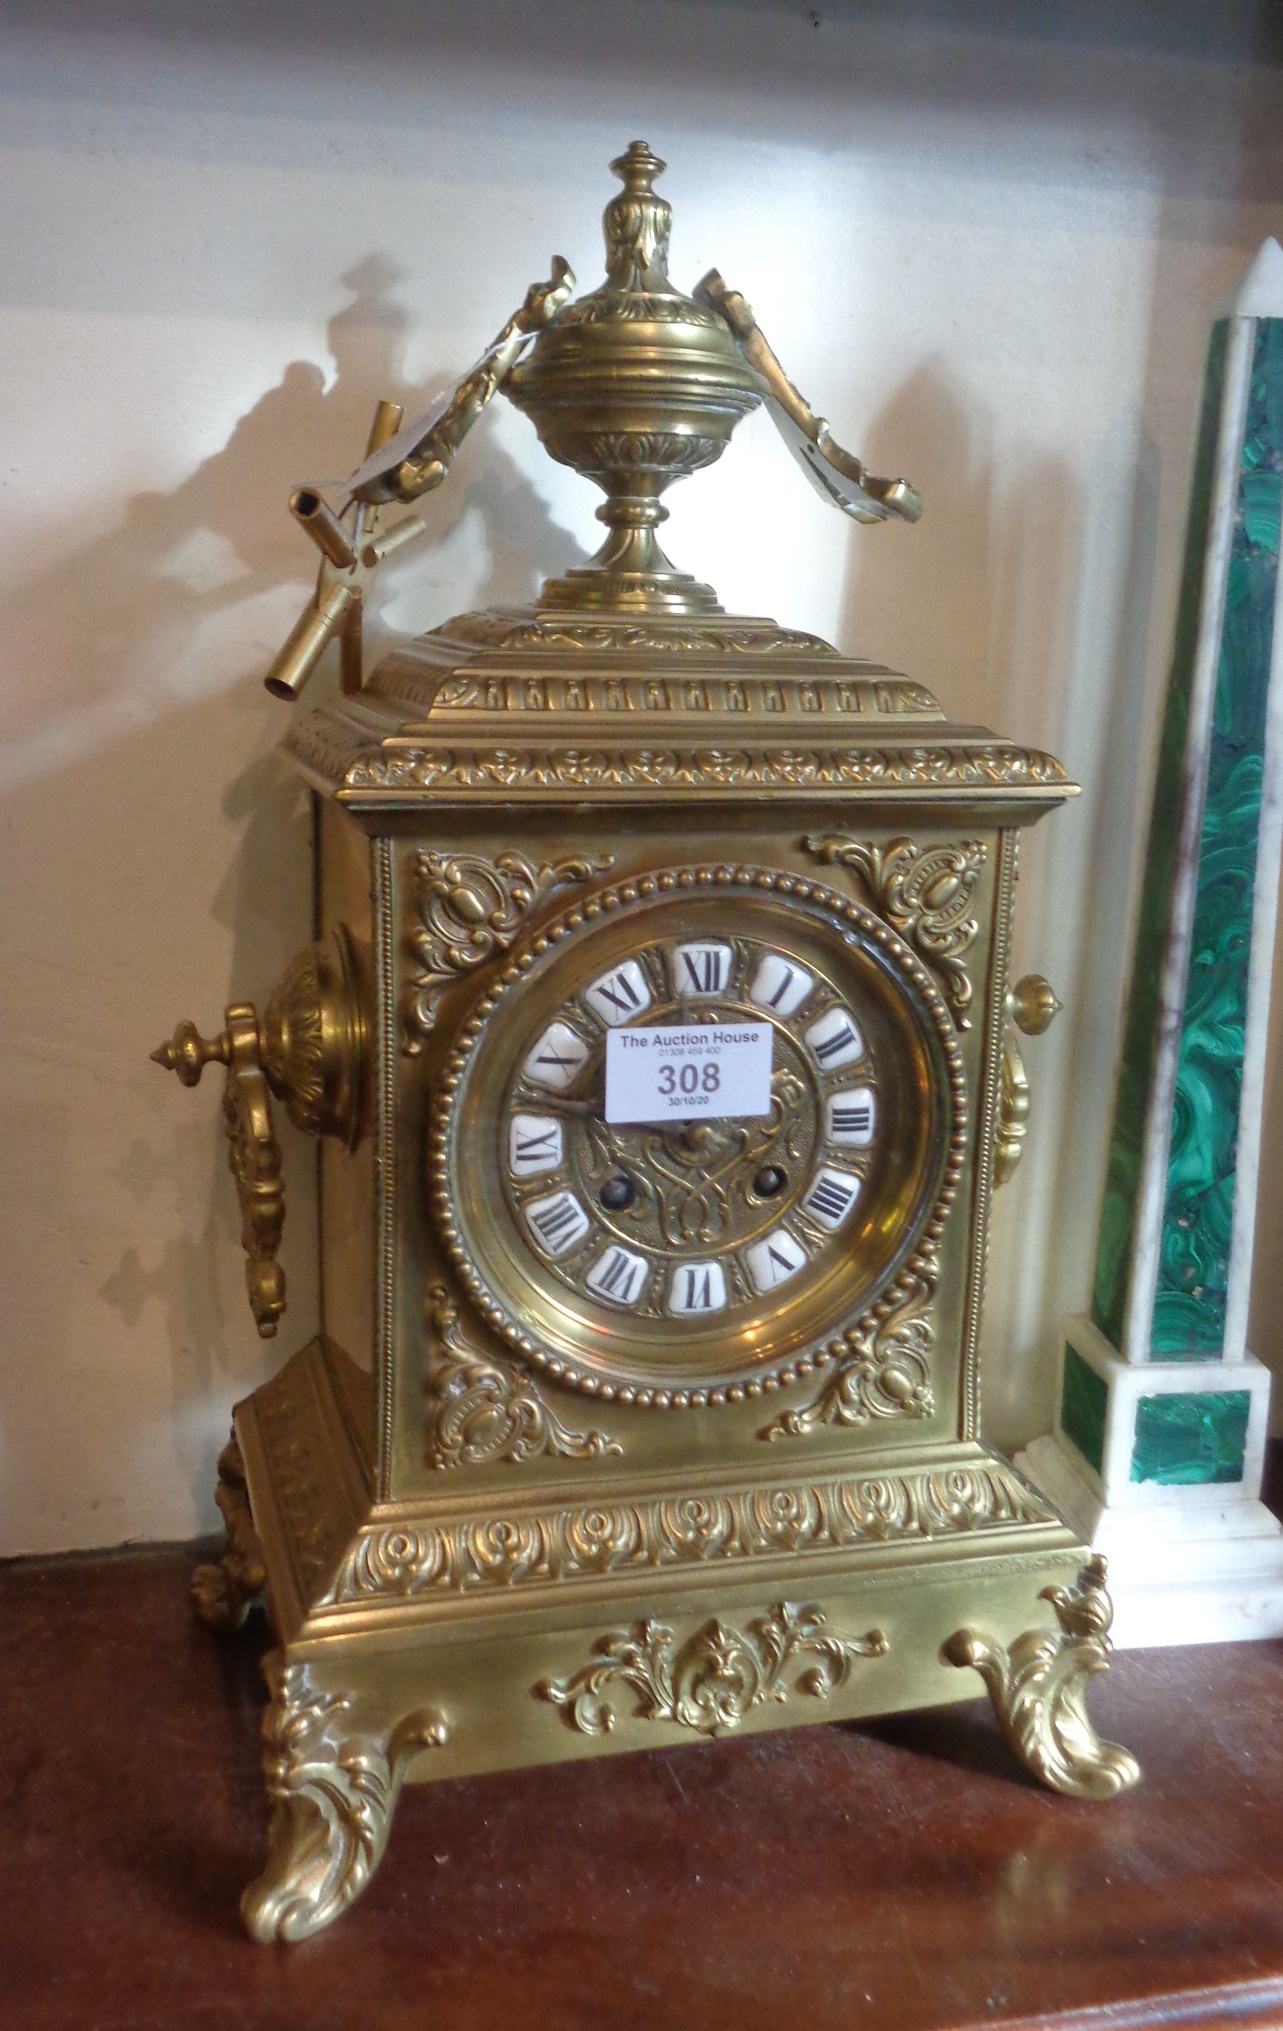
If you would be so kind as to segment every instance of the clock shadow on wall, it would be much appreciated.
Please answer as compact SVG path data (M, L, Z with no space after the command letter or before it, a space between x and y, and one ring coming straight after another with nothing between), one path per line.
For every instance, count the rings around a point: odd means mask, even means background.
M173 664L189 655L192 637L211 632L209 689L184 705L167 682L150 688L147 730L129 742L128 777L135 800L181 766L190 776L192 811L218 816L209 788L209 757L255 751L222 790L222 818L240 829L239 843L215 892L188 898L232 931L225 997L259 994L310 931L311 816L306 792L271 752L288 716L260 687L284 621L313 578L311 549L286 512L289 491L301 478L345 471L360 457L376 401L385 396L416 412L461 363L412 387L401 375L408 316L394 295L401 272L386 256L372 255L342 276L351 299L326 327L333 378L311 361L294 361L237 425L226 445L171 493L134 496L117 530L27 590L33 622L45 627L51 610L106 644L70 713L137 714L134 668L159 639ZM132 1245L97 1292L135 1332L151 1299L164 1305L176 1412L215 1394L222 1425L228 1377L247 1387L276 1366L274 1349L259 1351L245 1314L236 1261L237 1216L222 1149L195 1138L177 1118L169 1138L135 1133L144 1111L131 1105L109 1178L138 1208L157 1207L157 1232L170 1225L159 1253ZM485 575L472 581L448 560L440 607L528 602L544 576L584 557L573 536L553 523L541 498L488 430L477 433L454 484L421 504L429 535L408 565L386 567L385 603L413 581L470 518L484 531ZM315 1302L311 1243L315 1155L283 1117L278 1127L291 1188L283 1260L297 1325ZM178 1419L183 1479L202 1490L211 1485L218 1440L204 1438L205 1421ZM187 876L182 848L151 881L157 909L178 911ZM147 1079L153 1019L140 1011L116 1048ZM250 601L271 603L249 641L242 625L216 676L222 614L233 626ZM103 922L120 915L119 864L107 842L97 909ZM188 1157L208 1166L204 1219L194 1231ZM337 654L312 685L317 701L337 682ZM221 560L221 583L207 582Z

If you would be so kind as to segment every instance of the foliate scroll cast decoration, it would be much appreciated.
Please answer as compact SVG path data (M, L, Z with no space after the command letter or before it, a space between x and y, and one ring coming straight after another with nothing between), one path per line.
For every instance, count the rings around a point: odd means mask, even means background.
M425 1708L404 1718L386 1737L357 1732L349 1724L352 1701L343 1693L319 1689L305 1664L286 1665L278 1652L264 1662L272 1699L264 1717L265 1774L272 1815L269 1858L262 1875L247 1887L240 1907L247 1930L258 1942L302 1940L324 1928L364 1890L383 1856L393 1811L408 1765L421 1750L445 1745L450 1731L441 1716Z
M489 1356L469 1341L461 1325L458 1308L441 1285L430 1291L430 1328L433 1349L428 1378L429 1411L427 1452L430 1465L443 1469L481 1466L499 1462L519 1465L538 1456L553 1455L582 1459L621 1454L621 1446L600 1430L574 1431L563 1425L545 1403L533 1379L510 1361Z
M903 1280L893 1310L861 1322L844 1336L848 1352L840 1358L808 1403L785 1412L764 1427L760 1435L765 1440L802 1436L825 1425L857 1426L881 1419L927 1417L934 1411L935 1401L930 1379L930 1356L935 1334L928 1313L938 1283L938 1257L933 1249L924 1253L919 1269Z
M199 1565L192 1574L191 1588L196 1615L209 1627L221 1631L240 1627L251 1604L264 1592L267 1576L262 1548L252 1521L244 1464L235 1434L218 1457L218 1484L214 1496L224 1520L227 1546L219 1562Z
M729 621L716 625L668 620L550 617L489 610L455 617L432 633L436 637L506 650L569 649L585 654L628 653L717 656L725 653L770 656L805 654L835 657L837 652L819 637L800 631L780 628L738 627ZM452 697L445 686L435 693L438 704L472 703L471 699ZM914 693L934 707L930 694L915 686ZM469 687L478 680L466 677L447 681Z
M587 473L608 472L625 465L635 471L664 473L674 478L685 476L715 461L725 448L725 437L692 435L676 432L652 431L648 432L600 432L583 436L580 469Z
M174 1072L185 1086L198 1085L205 1065L221 1062L228 1069L223 1098L224 1129L228 1142L228 1164L236 1187L242 1223L241 1233L249 1301L260 1337L273 1337L285 1305L285 1275L276 1258L283 1230L285 1206L281 1151L274 1135L269 1090L260 1050L259 1026L253 1005L242 1003L225 1008L225 1029L214 1039L204 1039L189 1020L179 1021L172 1037L151 1054L153 1061Z
M993 787L1032 791L1067 781L1063 767L1050 756L1034 751L961 746L892 749L781 746L768 748L728 747L580 748L460 747L405 748L360 752L351 759L343 779L347 791L406 791L441 787L522 792L550 789L624 790L634 788L691 789L711 792L729 789L815 789L869 787L889 789Z
M225 1034L228 1040L228 1074L223 1097L224 1128L228 1144L228 1164L236 1187L240 1211L247 1294L260 1338L274 1337L285 1306L285 1275L277 1259L285 1218L285 1196L281 1150L274 1133L267 1080L261 1064L258 1022L252 1004L237 1004L225 1009Z
M538 1696L561 1708L568 1724L578 1732L596 1737L612 1731L616 1717L609 1693L628 1687L636 1696L636 1718L669 1722L711 1737L737 1728L749 1713L769 1700L784 1703L792 1689L823 1700L846 1682L854 1659L881 1656L889 1648L883 1631L874 1628L861 1637L841 1638L826 1632L826 1618L819 1608L782 1602L741 1630L714 1618L679 1646L671 1627L648 1619L627 1630L611 1631L596 1643L590 1661L569 1677L543 1680L534 1688ZM810 1660L790 1687L785 1669L800 1658Z
M976 881L986 856L983 842L972 840L923 848L903 836L880 846L840 836L807 836L803 848L825 864L839 864L855 872L863 882L877 910L939 976L959 1030L969 1029L973 987L962 958L978 936L978 923L971 910Z
M409 1055L418 1054L436 1021L439 1001L447 987L508 948L528 918L556 889L586 882L613 865L613 855L573 856L556 863L537 863L520 851L510 850L491 860L478 855L420 851L414 858L419 928L409 939L419 965L411 980L404 1022L404 1048Z
M955 1632L942 1647L946 1663L979 1670L1008 1743L1030 1771L1052 1789L1077 1797L1103 1799L1132 1787L1140 1778L1140 1767L1129 1751L1099 1738L1084 1708L1088 1677L1109 1667L1112 1608L1106 1589L1106 1561L1093 1557L1072 1587L1048 1586L1038 1597L1052 1603L1060 1631L1035 1630L1021 1634L1009 1648L968 1627Z
M602 1574L659 1571L713 1562L737 1564L792 1554L903 1542L918 1543L1057 1521L1054 1515L1011 1470L993 1459L941 1466L906 1474L884 1473L812 1482L783 1481L753 1490L610 1502L438 1523L369 1527L348 1552L320 1605L491 1588L594 1579Z

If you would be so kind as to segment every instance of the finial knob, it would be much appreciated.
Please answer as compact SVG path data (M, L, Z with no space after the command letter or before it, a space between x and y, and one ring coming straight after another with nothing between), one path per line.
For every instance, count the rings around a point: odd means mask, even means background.
M667 267L668 246L672 213L667 202L653 193L653 181L667 165L652 153L646 141L632 141L623 155L613 161L610 167L625 187L607 206L603 216L608 282L617 291L649 293L670 291Z
M1009 1013L1017 1028L1027 1035L1041 1035L1047 1030L1062 1006L1047 980L1040 975L1030 974L1018 980L1008 994Z
M175 1072L183 1086L192 1087L198 1084L206 1063L229 1063L230 1045L226 1029L213 1040L204 1039L190 1019L178 1022L173 1036L150 1054L152 1061Z

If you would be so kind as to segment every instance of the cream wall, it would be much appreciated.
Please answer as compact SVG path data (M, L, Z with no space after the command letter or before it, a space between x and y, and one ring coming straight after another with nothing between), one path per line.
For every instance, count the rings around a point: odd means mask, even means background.
M674 274L688 286L713 262L752 299L790 372L877 469L909 473L928 501L919 529L856 530L805 489L762 417L751 419L720 466L675 492L669 549L738 608L772 613L923 678L952 709L1062 754L1087 793L1031 838L1022 883L1018 963L1050 974L1068 1012L1031 1054L1037 1120L1022 1172L998 1203L985 1340L987 1431L1006 1445L1046 1428L1058 1313L1085 1298L1153 724L1168 655L1196 397L1209 318L1263 235L1283 231L1283 85L1253 8L1081 7L1042 11L1023 6L790 8L745 4L378 6L228 6L76 7L46 3L0 11L0 668L3 672L3 1338L0 1342L0 1552L103 1544L203 1530L230 1405L309 1332L308 1152L288 1131L291 1309L277 1347L256 1340L246 1306L214 1084L186 1094L146 1061L179 1014L216 1027L224 1000L260 996L308 930L308 812L271 750L284 718L258 680L308 588L310 551L284 511L289 484L351 466L377 395L417 401L468 362L557 250L594 286L609 157L640 133L670 161ZM595 543L592 490L542 457L527 423L498 403L429 507L433 545L398 572L389 619L417 629L471 604L530 596L540 574ZM1255 1302L1255 1348L1282 1368L1283 1079L1272 1077Z

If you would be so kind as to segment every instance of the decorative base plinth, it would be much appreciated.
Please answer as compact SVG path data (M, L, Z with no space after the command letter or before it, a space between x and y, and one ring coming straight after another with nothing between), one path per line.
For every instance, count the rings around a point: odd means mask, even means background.
M1107 1558L1114 1611L1113 1640L1118 1649L1269 1638L1283 1635L1283 1527L1256 1497L1233 1487L1217 1488L1214 1500L1190 1504L1176 1488L1168 1499L1139 1506L1111 1505L1056 1436L1044 1436L1016 1457L1017 1468L1040 1489L1091 1546Z
M273 1813L269 1861L241 1907L254 1939L300 1940L328 1925L366 1887L381 1859L402 1781L424 1781L827 1720L848 1720L972 1698L983 1679L1013 1751L1043 1783L1078 1796L1104 1798L1136 1781L1135 1759L1095 1736L1084 1707L1086 1684L1108 1664L1109 1605L1102 1571L1064 1520L1007 1463L970 1440L868 1448L860 1459L791 1481L772 1450L749 1470L709 1469L710 1490L680 1501L634 1486L573 1504L537 1481L497 1497L482 1484L379 1504L370 1495L339 1350L316 1341L236 1411L237 1433L247 1489L279 1648L268 1659L265 1774ZM223 1509L240 1542L245 1519L230 1495Z

